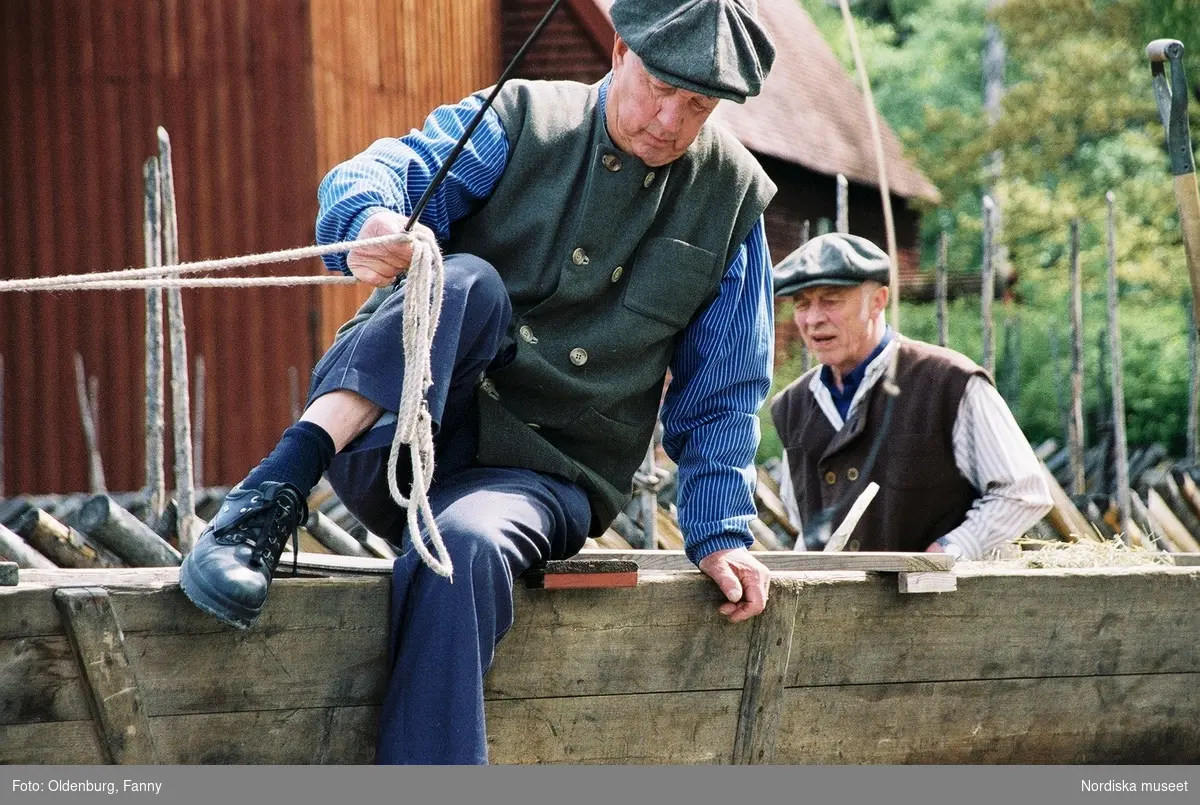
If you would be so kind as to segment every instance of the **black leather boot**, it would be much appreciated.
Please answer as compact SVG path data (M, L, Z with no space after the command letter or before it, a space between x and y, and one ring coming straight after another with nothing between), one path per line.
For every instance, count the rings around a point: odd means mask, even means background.
M244 629L252 625L262 611L272 579L285 546L308 516L307 501L292 484L267 482L254 489L235 487L184 560L180 572L180 583L186 596L202 610L229 624Z

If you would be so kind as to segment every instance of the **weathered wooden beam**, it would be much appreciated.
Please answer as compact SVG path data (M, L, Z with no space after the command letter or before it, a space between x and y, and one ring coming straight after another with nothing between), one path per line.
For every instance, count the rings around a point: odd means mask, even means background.
M800 585L794 581L776 578L771 581L766 608L763 613L754 618L748 651L731 763L744 765L773 763L781 716L784 708L785 685L799 599Z
M527 589L596 589L603 588L636 587L638 566L634 562L608 559L588 559L584 560L553 560L530 568L521 575Z
M1115 204L1114 194L1110 191L1106 194L1107 210L1107 306L1109 349L1111 360L1111 390L1114 445L1114 458L1116 473L1116 496L1122 533L1129 544L1132 534L1127 524L1130 519L1129 467L1123 384L1123 372L1119 314L1119 291L1117 279Z
M817 552L765 551L755 553L755 558L774 571L806 572L829 571L905 572L916 571L948 571L954 569L954 557L945 554L888 552ZM699 571L682 551L651 551L637 550L627 551L585 550L577 554L578 558L616 558L636 561L640 571L676 572Z
M60 567L78 568L119 567L125 564L116 554L76 530L65 525L41 509L31 509L18 520L13 530L28 543Z
M33 568L50 569L58 567L47 558L29 545L25 540L4 525L0 525L0 559L7 559L12 561L22 568Z
M182 555L152 530L106 495L96 495L87 501L79 512L78 521L80 529L132 564L140 566L173 566L182 563Z
M919 571L917 572L902 572L898 574L899 588L899 594L918 594L952 592L957 590L957 576L951 572L933 572Z
M89 691L89 703L94 715L97 731L110 761L119 764L156 764L158 759L138 682L125 651L124 638L111 605L107 591L102 588L56 589L54 598Z
M14 562L4 561L0 561L0 587L10 586L14 586L18 585L19 571L18 565Z

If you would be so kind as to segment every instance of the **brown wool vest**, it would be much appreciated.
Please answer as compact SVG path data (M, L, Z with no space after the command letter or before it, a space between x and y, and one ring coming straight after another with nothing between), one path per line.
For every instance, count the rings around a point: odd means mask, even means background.
M954 461L952 433L960 402L969 379L976 375L992 381L983 369L958 352L901 337L896 379L901 392L895 403L890 427L869 479L879 484L879 492L850 536L846 550L923 552L933 541L957 527L980 494L959 472ZM788 386L770 403L773 421L783 443L801 517L806 522L846 494L859 494L866 484L857 478L882 423L886 400L882 382L876 383L841 430L836 432L808 387L817 367Z

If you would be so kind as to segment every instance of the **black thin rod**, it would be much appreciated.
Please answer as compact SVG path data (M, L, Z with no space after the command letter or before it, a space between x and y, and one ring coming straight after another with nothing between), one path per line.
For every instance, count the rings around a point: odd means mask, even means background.
M553 0L550 7L505 69L482 106L474 116L431 182L416 204L404 229L405 232L410 232L431 199L434 193L443 180L495 99L498 93L522 59L526 51L538 37L563 0Z

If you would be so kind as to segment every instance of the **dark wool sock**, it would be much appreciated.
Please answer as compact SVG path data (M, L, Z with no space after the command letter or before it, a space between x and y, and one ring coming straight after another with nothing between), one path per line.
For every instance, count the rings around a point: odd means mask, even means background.
M240 485L244 488L256 487L268 481L292 483L303 496L307 496L330 465L335 454L334 441L322 427L306 421L300 421L286 430L274 451L255 468Z

